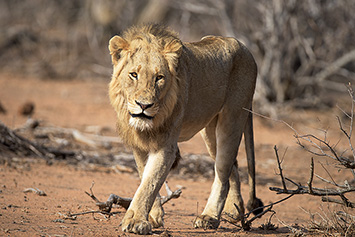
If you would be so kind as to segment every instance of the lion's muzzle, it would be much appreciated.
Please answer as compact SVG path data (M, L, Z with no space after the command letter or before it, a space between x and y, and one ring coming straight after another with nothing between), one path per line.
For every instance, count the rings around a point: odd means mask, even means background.
M132 114L130 111L129 114L130 114L132 118L137 118L150 119L154 119L152 118L154 117L150 116L147 115L143 112L139 114Z
M153 121L154 117L158 111L158 106L155 105L157 104L151 103L143 103L136 100L135 99L134 103L130 102L129 104L128 102L128 111L131 117L129 121L130 125L136 129L141 130L148 130L152 128L153 126Z
M128 110L130 115L134 118L140 118L149 119L153 119L158 110L157 105L156 107L154 103L143 103L136 100L135 99L135 103L128 103Z
M153 106L154 104L153 103L145 104L140 102L136 100L135 99L136 104L140 107L141 107L142 110L145 110Z

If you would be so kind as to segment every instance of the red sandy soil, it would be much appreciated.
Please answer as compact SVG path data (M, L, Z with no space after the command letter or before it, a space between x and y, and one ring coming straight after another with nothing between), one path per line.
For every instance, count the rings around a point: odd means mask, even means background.
M125 213L124 209L113 209L120 212L108 219L99 214L78 216L75 220L65 220L61 214L82 212L96 209L95 204L84 192L89 190L93 180L95 184L93 189L96 196L104 202L112 192L123 197L132 197L139 184L139 180L136 174L116 173L109 169L85 169L59 162L50 165L42 160L19 157L10 162L2 162L0 166L0 236L129 236L133 234L123 233L119 225ZM33 78L21 78L17 76L0 74L0 101L7 111L6 115L0 113L0 120L11 128L17 128L25 123L26 119L17 113L24 103L31 102L35 105L34 118L56 126L84 130L88 126L109 127L113 132L115 128L115 115L109 103L107 92L108 81L91 79L85 80L41 80ZM286 236L292 234L290 227L292 226L307 233L304 229L309 227L310 217L309 212L327 215L339 209L335 205L321 203L320 198L307 195L296 196L272 208L276 213L271 220L278 230L262 230L257 228L269 220L270 213L252 223L252 230L248 232L223 221L217 230L209 230L193 229L192 223L197 214L201 213L209 195L212 179L199 178L189 179L183 177L169 176L168 180L170 187L175 190L178 185L183 187L181 197L170 201L165 206L165 227L153 230L153 235L192 236ZM306 185L309 175L310 154L301 149L296 143L294 132L283 123L255 117L254 121L257 164L257 195L267 204L285 197L269 190L269 186L280 187L276 160L273 146L278 145L280 156L284 156L283 166L285 175L295 181ZM295 110L285 108L283 119L302 133L313 133L321 136L323 131L317 129L327 129L327 136L335 145L341 136L335 117L343 113L336 108L324 111L316 110ZM201 138L198 134L191 141L181 144L180 148L183 155L188 153L205 154L206 149ZM350 178L349 174L341 170L333 170L327 166L336 181ZM329 177L319 163L327 164L321 158L315 158L316 173L324 177ZM246 168L245 152L242 144L238 160L241 169ZM33 193L23 193L25 188L37 188L46 192L47 196L40 196ZM242 190L246 203L248 195L247 181L243 179ZM346 139L341 139L338 147L346 146ZM315 179L314 185L320 187L326 185ZM164 189L161 195L165 195Z

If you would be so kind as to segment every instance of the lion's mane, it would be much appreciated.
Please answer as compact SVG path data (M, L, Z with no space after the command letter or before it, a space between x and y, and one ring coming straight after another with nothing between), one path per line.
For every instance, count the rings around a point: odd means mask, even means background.
M118 43L110 42L109 49L111 53L113 64L117 64L114 70L109 88L109 95L112 105L116 111L118 119L117 126L118 133L128 146L133 146L142 150L159 149L159 145L163 145L165 140L169 137L175 118L181 112L181 99L179 99L180 90L183 85L181 79L177 77L178 63L178 58L183 46L176 33L165 27L153 24L136 27L132 27L123 33L123 41ZM165 58L172 80L170 87L165 93L164 98L160 104L158 116L154 120L154 125L153 129L143 131L132 128L129 124L130 115L128 113L126 96L127 92L122 84L121 73L128 60L138 49L144 45L148 45L161 53Z

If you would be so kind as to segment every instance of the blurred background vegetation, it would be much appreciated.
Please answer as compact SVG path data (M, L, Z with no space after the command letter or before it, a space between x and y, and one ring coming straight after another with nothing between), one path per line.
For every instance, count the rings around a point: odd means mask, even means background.
M182 41L195 41L206 35L219 35L236 37L246 44L255 56L259 69L259 77L256 98L258 110L276 116L274 108L278 105L288 103L302 108L328 106L326 98L320 96L323 92L346 90L343 85L355 80L355 0L306 0L302 1L288 0L151 0L0 0L0 65L2 72L14 73L48 79L101 78L109 79L112 69L107 47L109 39L115 34L119 34L129 26L149 22L158 22L169 26L180 34Z

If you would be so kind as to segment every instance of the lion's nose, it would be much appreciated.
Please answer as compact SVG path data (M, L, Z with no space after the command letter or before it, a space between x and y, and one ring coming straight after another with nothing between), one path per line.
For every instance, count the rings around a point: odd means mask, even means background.
M136 102L135 100L136 104L140 106L142 110L145 110L153 106L153 103L149 104L147 104L139 102L136 100Z

